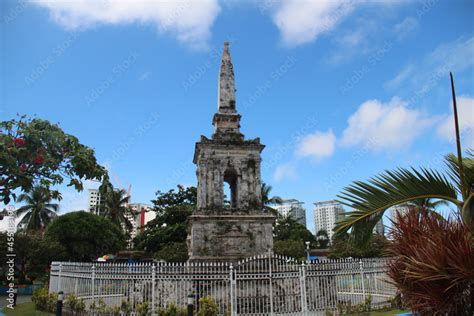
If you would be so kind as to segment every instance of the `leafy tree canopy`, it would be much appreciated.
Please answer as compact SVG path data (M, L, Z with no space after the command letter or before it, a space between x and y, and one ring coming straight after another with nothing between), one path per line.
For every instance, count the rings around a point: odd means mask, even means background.
M353 257L354 258L362 258L383 257L388 255L386 253L389 242L384 236L377 234L373 234L369 239L367 243L361 243L357 241L357 239L347 233L336 235L333 238L329 257L333 259Z
M64 247L57 242L44 240L39 233L25 233L21 232L14 235L14 248L16 268L15 275L19 282L23 284L41 277L47 277L50 264L52 260L63 260L67 259ZM9 236L5 233L0 233L0 255L6 258L9 240L8 241ZM3 273L2 278L5 283L6 281L8 267L5 261L2 268Z
M165 193L158 191L156 194L156 199L151 201L154 205L153 209L156 213L156 218L146 225L144 233L137 236L134 242L137 248L151 252L156 253L155 257L169 261L178 260L173 256L167 256L172 253L171 249L177 245L177 256L185 260L187 259L187 249L184 251L186 245L188 217L192 214L197 202L197 191L196 187L186 187L179 185L177 192L173 189Z
M93 150L81 144L77 138L64 132L57 124L53 124L46 120L36 119L27 119L22 115L19 120L15 119L0 122L0 202L7 204L17 196L12 192L18 189L27 192L36 184L47 188L62 183L65 178L69 179L68 186L73 186L79 191L83 189L82 181L89 179L101 179L106 173L105 169L97 163ZM59 191L55 190L51 192L53 198L61 198Z
M317 247L317 241L314 235L303 225L297 222L293 219L288 216L286 217L281 217L277 218L276 224L274 228L274 240L296 240L304 242L309 241L311 242L311 247Z
M301 240L275 240L274 243L274 252L277 254L293 258L300 259L305 258L306 256L305 243Z
M86 212L81 211L68 213L59 217L49 225L46 231L45 239L55 241L62 245L66 249L67 259L73 261L91 261L105 254L114 253L124 248L126 244L124 235L119 227L103 217Z

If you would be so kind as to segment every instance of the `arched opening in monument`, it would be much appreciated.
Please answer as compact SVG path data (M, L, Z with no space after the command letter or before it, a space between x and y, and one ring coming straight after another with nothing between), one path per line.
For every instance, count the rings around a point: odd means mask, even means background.
M236 208L237 206L237 176L236 172L232 169L229 169L225 171L224 176L224 206L228 206L231 208Z

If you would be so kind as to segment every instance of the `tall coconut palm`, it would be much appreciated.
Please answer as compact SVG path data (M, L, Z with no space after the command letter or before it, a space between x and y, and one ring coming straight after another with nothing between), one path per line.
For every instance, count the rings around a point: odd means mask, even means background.
M267 183L262 183L261 189L262 203L263 207L265 211L269 211L273 213L276 213L276 211L271 205L281 204L283 200L279 197L278 196L270 197L270 193L272 189L272 186L265 184Z
M132 211L128 206L130 199L130 197L125 190L122 189L118 190L112 190L108 192L105 198L104 210L102 215L107 218L112 222L122 228L122 227L129 231L132 229L132 224L129 217L134 215Z
M57 216L57 212L59 209L59 205L51 202L53 201L49 192L46 188L39 186L35 186L27 193L20 194L16 202L27 204L17 209L16 214L17 217L24 215L19 224L22 227L27 230L39 230L43 231L46 226Z
M339 220L335 230L340 233L345 232L352 228L355 235L362 236L366 241L375 225L387 209L393 206L405 203L418 203L412 201L431 199L437 199L452 203L456 206L463 221L469 226L474 225L474 157L473 152L469 150L467 157L463 159L464 178L461 175L457 157L452 154L446 155L445 160L447 169L444 173L431 169L424 168L416 169L409 169L401 168L391 171L387 171L372 178L368 182L357 181L345 188L339 196L342 203L352 208L354 210L345 214L347 215Z
M445 206L449 204L447 201L443 200L438 200L431 198L421 198L423 199L419 199L411 201L407 203L409 206L413 206L415 209L427 212L436 212L439 207L441 206Z

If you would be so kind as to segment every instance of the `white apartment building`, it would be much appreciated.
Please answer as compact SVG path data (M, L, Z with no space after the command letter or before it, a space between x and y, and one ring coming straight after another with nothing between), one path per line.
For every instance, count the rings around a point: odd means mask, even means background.
M135 238L138 233L143 231L145 225L150 221L156 218L156 213L152 211L152 206L146 204L140 203L130 203L129 206L132 211L135 215L133 216L128 216L129 219L133 226L131 233L131 239Z
M276 205L272 207L277 210L279 214L285 217L288 216L297 222L305 226L306 228L306 210L301 206L305 203L299 201L295 199L286 199L288 200L283 200L281 204Z
M383 219L381 218L377 223L373 230L373 231L374 234L378 234L382 236L384 236L384 230Z
M338 202L334 200L318 202L314 203L315 207L314 211L315 227L315 235L321 230L325 230L327 233L331 241L334 234L333 229L335 228L336 220L343 216L344 210L343 206Z
M404 215L409 212L409 206L405 204L400 204L402 205L397 205L390 208L390 216L392 220L395 220L396 216L397 213L401 215Z
M99 215L99 209L101 197L98 189L89 189L89 212L94 214Z

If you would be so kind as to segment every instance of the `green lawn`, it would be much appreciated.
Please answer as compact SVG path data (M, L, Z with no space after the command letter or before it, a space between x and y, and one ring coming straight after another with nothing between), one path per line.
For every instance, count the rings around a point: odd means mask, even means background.
M11 308L6 307L1 311L7 315L15 316L13 315L20 316L50 316L55 314L38 311L36 311L33 302L28 302L26 303L19 304L13 309L9 309Z
M377 312L372 312L368 315L373 316L388 316L395 315L403 313L407 313L410 311L396 310L392 310L394 311Z
M410 311L402 310L392 310L390 311L374 311L369 313L365 313L362 315L371 316L391 316L403 313L407 313ZM361 314L346 314L346 316L359 315Z

